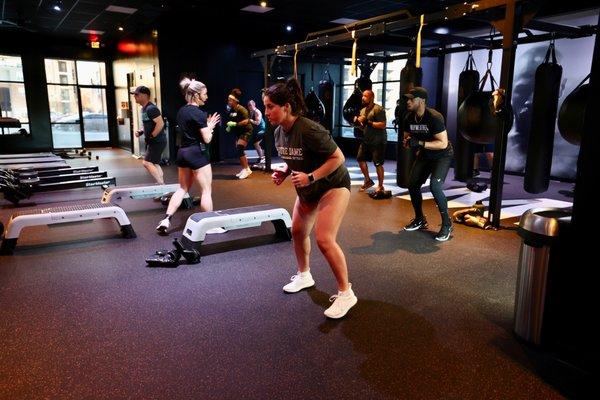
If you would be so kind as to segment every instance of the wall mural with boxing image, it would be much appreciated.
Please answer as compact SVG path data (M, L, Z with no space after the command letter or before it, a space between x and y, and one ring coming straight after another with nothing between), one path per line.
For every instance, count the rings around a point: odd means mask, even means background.
M541 43L525 44L517 46L512 95L512 105L514 112L513 126L508 137L506 160L506 172L524 173L531 122L535 73L537 68L544 60L550 42ZM557 62L563 67L558 105L559 109L565 99L590 72L595 37L594 36L575 39L560 39L555 42ZM447 126L450 138L455 144L457 132L457 100L458 78L465 65L468 56L467 52L450 54L447 73L448 81L446 96L447 104ZM551 176L560 179L575 179L579 146L570 143L563 138L556 126L554 138L554 149L552 159ZM547 21L573 26L591 25L597 22L597 10L574 14L558 19L547 19ZM485 72L488 56L488 49L473 50L475 62L481 76ZM502 52L499 48L493 52L492 74L499 82L502 56ZM485 36L486 32L470 33L470 36Z

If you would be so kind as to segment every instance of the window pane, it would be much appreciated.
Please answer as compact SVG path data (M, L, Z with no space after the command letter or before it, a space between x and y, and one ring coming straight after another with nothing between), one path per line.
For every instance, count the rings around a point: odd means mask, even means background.
M60 148L80 148L82 147L80 126L77 122L77 124L60 123L62 124L52 124L53 147L57 149Z
M48 85L48 95L50 108L51 122L66 123L79 123L78 97L76 87L69 87L53 85Z
M99 62L77 61L77 65L78 83L81 85L106 85L105 70L105 63Z
M22 64L20 57L8 56L0 55L0 80L5 81L20 82L24 82Z
M45 59L46 79L48 83L59 83L76 84L75 62L70 60L61 60Z
M3 117L11 117L19 119L23 123L27 123L28 121L27 105L26 100L24 84L22 83L16 83L0 82L0 105Z
M105 89L99 88L80 88L83 115L84 129L84 141L109 141L108 124Z

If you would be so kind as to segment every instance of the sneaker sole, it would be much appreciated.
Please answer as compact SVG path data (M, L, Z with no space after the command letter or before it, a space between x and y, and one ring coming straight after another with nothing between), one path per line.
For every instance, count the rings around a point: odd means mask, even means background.
M422 225L418 227L414 228L410 228L404 227L403 230L408 231L415 231L421 229L425 229L429 225L425 224L423 225Z
M313 281L309 286L305 286L300 288L296 290L288 290L284 289L282 290L286 293L297 293L305 289L311 288L311 287L315 286L315 282Z
M450 239L451 235L446 236L448 237L440 238L436 237L435 239L438 241L442 242L447 241Z
M329 319L340 319L347 315L347 314L350 310L353 307L357 304L358 300L356 296L355 295L351 306L342 314L338 316L328 316L328 315L324 313L325 316Z

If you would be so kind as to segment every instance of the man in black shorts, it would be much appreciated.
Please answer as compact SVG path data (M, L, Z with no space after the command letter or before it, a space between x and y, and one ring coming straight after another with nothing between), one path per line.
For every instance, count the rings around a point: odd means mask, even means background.
M387 140L385 109L374 102L374 93L370 90L364 90L362 98L363 107L360 112L360 116L355 117L354 123L363 130L363 137L358 152L357 159L360 169L364 176L364 183L358 191L364 191L374 185L369 175L367 161L372 161L376 169L378 180L378 185L375 192L384 192L384 159Z
M146 169L158 184L164 184L163 172L160 166L163 152L167 144L167 139L164 130L164 122L160 111L157 106L150 101L150 97L151 93L149 88L145 86L138 86L133 93L136 103L142 106L142 114L143 129L136 132L137 137L144 135L146 144L146 151L143 164Z
M442 218L442 226L435 239L439 241L449 240L452 229L451 219L448 214L447 200L443 192L442 186L448 173L453 156L453 150L451 142L449 142L443 116L435 109L426 107L427 93L426 88L416 87L403 96L407 99L407 108L409 112L404 119L403 126L404 137L403 142L404 146L412 148L418 152L410 173L409 186L410 197L415 213L415 218L403 229L407 231L413 231L427 227L427 222L422 210L422 200L421 187L430 175L430 190L433 195Z

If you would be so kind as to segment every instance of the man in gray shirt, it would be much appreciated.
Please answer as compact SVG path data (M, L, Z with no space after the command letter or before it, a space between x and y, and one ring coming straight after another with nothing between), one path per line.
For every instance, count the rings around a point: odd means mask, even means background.
M384 162L387 139L385 109L374 102L374 93L370 90L364 90L362 97L362 103L364 107L354 121L357 126L363 130L362 142L359 148L357 158L361 171L364 176L364 184L360 187L359 191L364 191L374 185L374 182L370 179L367 161L372 161L376 169L378 180L378 185L375 192L384 192Z

